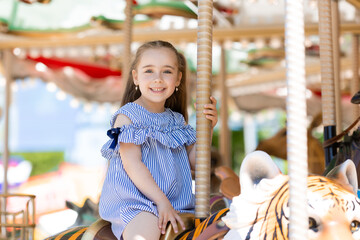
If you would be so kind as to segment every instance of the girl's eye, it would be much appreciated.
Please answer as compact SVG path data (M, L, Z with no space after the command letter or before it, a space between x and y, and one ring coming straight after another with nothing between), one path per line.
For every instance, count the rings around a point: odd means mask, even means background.
M309 229L315 232L318 232L319 228L318 230L318 224L317 224L315 219L311 217L309 217Z
M360 226L360 222L356 220L355 220L351 222L350 227L351 232L353 233L359 230Z
M146 73L152 73L152 70L149 69L144 72Z
M169 74L173 73L169 70L165 70L164 73Z

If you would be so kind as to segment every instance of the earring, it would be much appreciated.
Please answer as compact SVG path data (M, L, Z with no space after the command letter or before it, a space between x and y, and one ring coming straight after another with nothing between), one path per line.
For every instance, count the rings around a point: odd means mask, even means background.
M136 84L135 89L136 92L138 90L138 86Z
M176 92L179 90L177 86L175 89Z

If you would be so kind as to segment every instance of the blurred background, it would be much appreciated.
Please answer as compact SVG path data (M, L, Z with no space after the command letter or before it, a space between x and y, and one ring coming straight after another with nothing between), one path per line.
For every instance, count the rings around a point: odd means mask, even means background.
M124 43L125 0L79 0L75 1L67 0L36 1L0 0L0 159L5 147L5 131L9 131L8 146L10 152L8 173L9 193L36 194L36 230L35 239L42 239L74 225L88 224L97 219L97 205L107 165L100 153L101 146L109 139L106 134L112 114L119 108L123 92L123 82L124 52ZM285 102L286 94L284 36L284 0L216 0L214 5L213 88L213 94L218 100L218 109L225 100L228 106L215 129L212 146L219 157L214 165L229 165L237 174L244 155L256 149L261 141L262 148L271 154L270 148L275 149L272 155L283 172L287 172L286 158L276 153L276 149L284 149L283 141L287 134L275 135L286 126ZM195 127L195 111L192 105L195 101L197 1L189 0L180 1L162 0L133 0L133 38L131 48L133 54L141 43L159 38L172 42L186 57L188 64L189 86L189 123ZM305 0L307 90L309 130L316 142L321 143L323 138L321 124L310 125L321 112L321 96L317 1ZM360 1L356 0L339 1L340 38L341 96L344 128L352 122L350 99L350 80L353 75L351 62L353 34L359 32L359 13ZM221 148L222 134L227 138L227 146ZM13 201L8 203L9 210L18 203ZM3 171L0 169L0 182L4 180ZM10 101L6 103L6 97L10 94ZM225 85L225 97L221 89ZM10 124L5 125L6 116ZM7 106L10 112L5 116ZM5 89L10 84L10 92ZM271 136L276 138L266 142ZM6 63L7 55L11 60Z

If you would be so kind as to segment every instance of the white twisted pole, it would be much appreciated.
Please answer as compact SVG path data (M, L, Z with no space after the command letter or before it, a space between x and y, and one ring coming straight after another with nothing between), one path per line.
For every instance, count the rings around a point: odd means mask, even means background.
M197 48L197 82L196 87L196 135L197 139L196 148L195 190L196 194L195 209L195 215L196 219L200 220L209 216L210 186L210 161L211 147L210 121L206 119L203 113L204 105L210 102L212 67L212 30L213 2L212 0L198 0L198 25Z
M302 240L307 239L308 222L307 205L307 135L306 112L306 98L305 94L306 88L305 72L304 25L303 0L286 0L285 11L285 40L286 58L287 88L288 92L287 101L287 156L289 168L289 175L290 197L289 201L290 209L290 219L289 236L291 240Z

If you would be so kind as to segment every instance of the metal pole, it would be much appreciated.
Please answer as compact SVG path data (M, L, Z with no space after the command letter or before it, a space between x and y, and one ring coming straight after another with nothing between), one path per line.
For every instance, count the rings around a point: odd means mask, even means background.
M3 189L3 194L7 194L8 192L8 183L7 179L8 171L9 149L9 113L11 94L11 78L9 72L8 74L9 68L10 65L11 67L11 54L10 50L4 50L3 62L4 76L6 81L5 84L5 94L4 121L4 136L3 155L2 159L3 159L4 176Z
M4 122L4 129L3 152L2 159L4 175L3 184L3 189L2 194L8 194L8 172L9 150L9 112L11 96L11 77L9 73L8 74L11 64L11 59L12 55L10 50L3 50L3 61L2 68L3 74L5 78L5 91ZM1 211L6 213L6 198L1 198ZM6 238L6 228L1 228L1 236ZM6 219L5 215L1 215L1 220L0 218L1 223L6 223Z
M212 32L213 28L212 24L213 6L213 0L198 0L198 18L197 53L197 67L196 102L196 135L197 139L196 148L195 186L196 197L195 204L195 211L196 225L203 219L209 216L209 212L210 208L209 204L210 198L210 173L211 135L211 124L209 120L205 118L203 113L204 105L210 102L212 69Z
M123 65L122 74L122 81L123 91L124 91L128 80L130 68L131 56L132 31L132 2L134 0L126 0L125 14L126 16L124 24L124 55L122 65Z
M340 65L340 57L339 34L339 9L338 0L332 0L331 5L331 10L332 22L331 20L332 28L333 53L334 72L334 76L335 98L336 120L336 133L339 134L341 133L343 128L342 123L342 116L341 93L341 85L340 70L341 72Z
M321 79L322 112L323 116L324 134L324 141L328 140L336 135L335 108L335 99L334 80L333 47L332 37L331 14L331 0L318 0L319 24L320 46ZM327 166L336 154L336 150L335 146L330 146L325 148L325 160Z
M220 152L222 160L222 164L226 166L231 167L232 166L231 159L231 151L230 132L228 124L228 95L226 83L226 51L223 42L221 42L221 57L220 78L219 77L220 84L221 98L220 117L221 121L220 142Z
M286 108L287 114L287 154L289 169L289 176L290 198L289 197L290 214L289 239L296 240L302 240L307 239L308 226L307 199L307 144L306 100L305 58L305 49L303 1L286 0L285 23L285 42L286 60L287 88L288 92Z
M351 95L353 96L360 90L359 75L359 35L353 33L352 38L352 58L353 56L352 62L353 76L351 80ZM352 106L353 112L353 121L355 121L359 116L360 110L359 112L359 107L356 103Z

